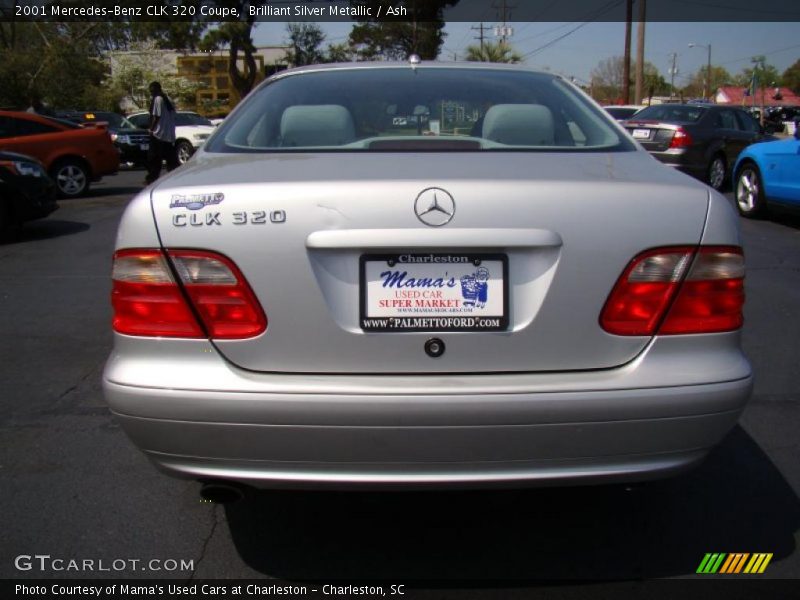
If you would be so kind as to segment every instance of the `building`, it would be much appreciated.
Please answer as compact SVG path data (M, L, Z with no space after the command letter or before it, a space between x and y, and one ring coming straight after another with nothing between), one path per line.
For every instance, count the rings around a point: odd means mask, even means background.
M740 86L726 86L718 88L715 97L715 101L719 104L724 104L740 106L800 106L800 97L792 92L789 88L783 87L770 87L757 89L755 95L749 95L749 88Z
M241 100L233 85L228 71L229 59L227 49L208 53L177 55L177 75L200 84L193 109L208 116L221 116L227 114ZM258 73L256 81L259 81L278 71L286 68L286 47L276 46L258 47L254 56ZM240 70L244 69L244 59L239 59Z

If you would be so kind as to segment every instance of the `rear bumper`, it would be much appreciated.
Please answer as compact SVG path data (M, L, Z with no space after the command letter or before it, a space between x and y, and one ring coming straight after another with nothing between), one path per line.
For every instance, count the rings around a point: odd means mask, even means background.
M682 358L677 338L653 343L635 362L617 369L585 373L445 376L313 376L258 374L242 371L224 362L205 342L179 342L195 346L190 355L159 364L156 346L133 356L124 352L131 340L119 337L104 377L104 390L109 404L128 436L157 466L175 476L203 479L227 478L262 487L425 487L579 483L648 479L672 474L695 464L734 426L751 392L752 380L748 363L738 351L723 352L692 367L691 356ZM686 370L674 371L675 361L686 361ZM680 372L683 384L673 379Z
M708 166L707 162L702 154L691 150L677 149L650 153L661 162L682 172L702 180L706 177Z
M44 218L59 208L56 199L55 184L49 179L32 182L27 187L23 189L24 196L22 195L16 198L15 207L15 214L19 222L24 222Z

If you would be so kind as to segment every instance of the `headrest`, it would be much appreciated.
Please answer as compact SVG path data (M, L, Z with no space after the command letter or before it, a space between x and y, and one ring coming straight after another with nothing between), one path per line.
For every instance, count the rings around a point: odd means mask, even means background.
M312 146L338 146L350 143L355 140L355 131L352 117L347 109L340 105L301 105L290 107L284 110L281 119L280 131L282 140L282 145L290 147L295 146L303 147Z
M484 117L482 137L503 144L525 146L551 146L555 144L554 131L554 120L551 112L546 106L535 104L500 104L490 107Z

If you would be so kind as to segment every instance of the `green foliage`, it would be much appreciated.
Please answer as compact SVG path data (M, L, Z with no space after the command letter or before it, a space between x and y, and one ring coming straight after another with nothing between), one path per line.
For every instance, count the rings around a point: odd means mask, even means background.
M326 37L321 28L317 25L313 23L293 23L289 22L286 26L291 49L287 51L287 61L289 65L293 67L320 63L325 61L325 56L323 52L320 48Z
M788 87L796 94L800 94L800 59L798 59L783 72L782 77L783 85Z
M682 87L682 92L685 97L690 98L702 96L707 77L707 67L705 66L699 68L690 78L687 84ZM711 65L711 80L710 93L712 94L720 87L733 84L733 77L724 67Z
M758 62L749 67L744 68L739 74L734 77L734 85L745 87L750 87L754 70L756 74L758 88L767 87L782 86L782 80L781 75L778 71L777 68L764 62L762 57L754 57Z
M0 106L20 108L26 108L34 97L40 99L53 108L69 108L93 98L94 90L99 85L106 73L106 67L96 54L92 39L86 34L94 28L84 24L35 23L14 23L12 35L4 35L0 41L0 80L4 81L0 88ZM4 24L5 33L11 33L11 28Z
M352 48L346 43L341 43L339 44L329 44L326 52L325 61L333 63L340 62L350 62L354 60L355 54Z
M202 86L198 83L177 75L174 64L164 61L162 52L158 49L155 42L135 43L129 52L116 54L113 58L112 75L106 78L101 89L102 97L111 110L119 110L122 99L127 98L140 108L148 107L150 97L148 87L150 82L159 81L167 94L171 98L181 107L195 104L196 93Z
M433 60L438 57L445 37L443 15L444 7L456 5L459 0L409 0L405 3L406 13L402 20L364 20L355 25L350 35L350 45L356 53L359 60L406 60L410 55L415 54L426 60ZM372 14L377 14L378 6L382 4L380 0L367 0L356 2L372 8Z
M207 25L203 23L134 23L122 19L112 22L0 22L0 82L0 106L22 108L29 106L33 97L39 98L52 108L87 108L118 110L121 97L115 83L104 83L110 73L107 57L110 51L126 50L136 45L138 40L152 36L156 37L156 45L169 44L179 48L192 47L199 39L199 34Z
M486 42L481 46L468 46L467 51L466 61L502 63L520 63L523 57L507 44Z
M199 45L200 49L209 51L227 47L229 66L228 70L233 86L241 99L252 90L259 78L259 74L255 58L256 49L252 37L252 31L256 25L254 16L249 16L249 6L251 2L247 0L215 0L214 4L221 7L235 8L241 16L240 21L222 22L215 28L207 31ZM240 59L243 65L240 68Z

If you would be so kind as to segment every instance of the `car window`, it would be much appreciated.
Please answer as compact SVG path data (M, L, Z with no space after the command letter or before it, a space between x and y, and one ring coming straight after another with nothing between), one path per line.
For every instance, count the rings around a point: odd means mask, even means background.
M636 114L639 109L634 108L622 107L605 107L605 110L612 116L616 119L627 119L631 117Z
M733 110L718 110L714 116L713 127L727 129L740 129Z
M127 121L123 116L112 112L88 112L86 113L82 113L81 117L83 122L107 122L110 128L118 129L125 128Z
M745 131L756 133L760 132L760 126L758 122L750 115L742 111L736 111L735 113L740 125L740 128Z
M175 115L175 122L177 126L195 126L199 125L206 126L213 126L209 119L195 113L190 113L180 112Z
M695 106L677 105L664 104L647 107L636 113L636 120L652 120L668 122L681 122L690 123L697 122L705 113L707 109L705 107Z
M142 113L135 115L129 116L128 119L135 127L140 128L145 128L145 129L149 126L149 122L150 118L148 113Z
M237 112L224 122L206 146L209 152L290 151L306 148L323 148L327 151L481 151L547 148L566 148L583 150L636 150L633 145L613 127L610 116L598 109L573 87L552 75L513 70L422 67L415 69L394 66L390 67L339 69L292 74L272 80L252 94Z
M81 125L70 119L72 118L67 116L63 117L58 117L44 116L44 118L57 124L62 128L71 129L80 129Z
M60 130L56 127L35 121L24 119L14 119L15 122L16 136L26 136L52 133Z

